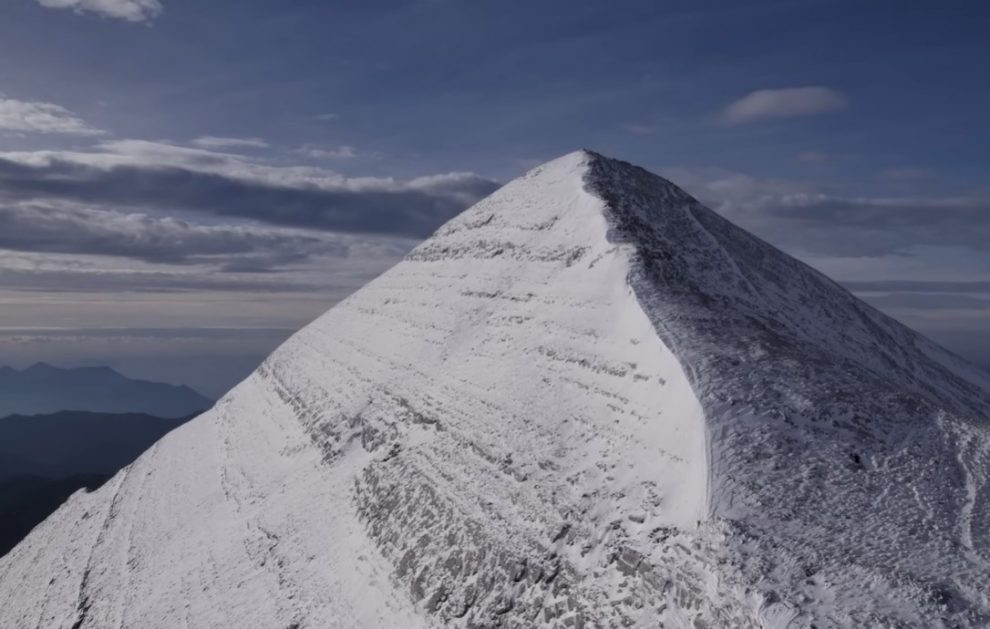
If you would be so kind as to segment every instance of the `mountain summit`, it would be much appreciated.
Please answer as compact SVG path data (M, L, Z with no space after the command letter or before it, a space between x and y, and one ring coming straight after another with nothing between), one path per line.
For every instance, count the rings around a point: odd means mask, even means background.
M820 274L724 220L671 183L635 166L579 151L534 169L449 222L400 263L290 339L210 411L173 432L95 493L76 495L0 562L0 626L87 627L751 627L986 626L990 621L990 377L865 304Z

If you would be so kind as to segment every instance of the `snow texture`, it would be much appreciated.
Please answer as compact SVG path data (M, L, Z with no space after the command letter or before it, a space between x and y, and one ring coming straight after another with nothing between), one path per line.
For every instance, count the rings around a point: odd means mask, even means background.
M254 627L294 629L332 627L980 627L990 624L990 377L853 297L825 277L727 222L663 178L593 153L579 151L538 167L457 217L390 270L290 339L210 411L170 434L96 493L78 493L0 562L0 627Z

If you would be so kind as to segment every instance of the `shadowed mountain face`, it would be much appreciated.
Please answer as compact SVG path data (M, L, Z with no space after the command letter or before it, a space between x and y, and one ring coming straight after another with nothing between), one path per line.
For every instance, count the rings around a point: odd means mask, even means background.
M13 414L43 414L66 410L75 410L108 413L123 413L132 412L145 413L159 417L183 417L208 409L213 402L189 387L127 378L109 367L88 367L64 369L41 363L22 370L0 366L0 417Z
M296 334L208 412L173 432L94 493L78 493L0 561L0 626L282 627L523 628L638 627L744 628L849 627L990 627L990 376L867 305L819 273L736 227L664 179L626 163L580 151L531 170L442 227L394 267Z
M102 485L110 476L98 474L84 474L55 479L32 476L21 476L0 480L0 558L4 555L29 533L33 527L42 521L74 493L80 489L93 490Z
M63 411L55 414L27 416L13 415L0 419L0 556L5 554L78 489L95 490L120 469L127 465L168 432L185 422L190 418L166 419L136 413L118 414Z
M13 415L0 419L0 480L18 476L32 476L54 478L83 474L112 474L132 461L165 434L187 421L189 417L168 419L137 413L115 414L74 411L62 411L54 414L26 416Z

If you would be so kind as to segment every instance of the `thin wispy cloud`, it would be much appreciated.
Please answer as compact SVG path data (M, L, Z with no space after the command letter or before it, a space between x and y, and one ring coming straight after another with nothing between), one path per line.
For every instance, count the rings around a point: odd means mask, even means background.
M845 286L853 290L864 292L900 292L929 294L938 293L983 294L990 295L990 281L951 281L899 280L882 280L860 281L843 281Z
M974 195L970 196L897 197L853 195L808 182L762 178L719 169L670 169L665 174L725 216L776 244L793 252L840 256L869 257L907 254L921 247L955 247L990 253L990 197Z
M59 9L70 9L78 13L89 12L98 14L108 17L133 22L147 22L152 20L163 12L163 6L159 0L36 0L39 4L45 7Z
M831 88L819 86L776 89L765 89L754 91L729 104L722 112L721 121L728 125L737 125L769 120L810 116L842 110L848 106L848 98L841 92Z
M894 254L907 254L919 247L960 247L990 253L990 197L859 197L812 193L779 197L761 208L767 221L781 237L793 242L800 241L807 250L846 255L874 256ZM784 235L789 230L803 231L806 235Z
M31 268L5 268L0 283L0 291L37 292L57 293L64 292L166 293L199 292L203 291L276 293L320 290L318 285L299 282L276 275L249 275L206 273L188 271L182 272L154 270L128 270L63 268L59 269Z
M0 153L0 201L58 200L107 207L124 207L167 214L177 211L196 212L221 217L252 220L275 225L344 233L425 237L447 220L497 188L498 183L471 173L454 172L405 180L375 177L347 177L326 168L299 166L275 166L238 155L156 142L122 140L101 143L91 151L45 151Z
M307 144L295 150L295 153L311 159L324 160L332 160L351 159L355 158L359 155L354 147L346 145L335 147L329 147Z
M876 307L893 311L905 309L939 311L952 310L975 311L990 311L990 300L963 294L939 294L935 300L931 294L921 293L895 293L880 295L861 295L862 298Z
M71 111L53 103L24 101L0 96L0 130L23 133L59 134L91 136L104 134L105 132L91 126Z
M245 148L265 148L269 147L269 143L263 139L254 137L240 138L209 136L202 136L191 141L190 144L201 148L210 149Z
M202 263L228 268L234 265L253 269L268 268L318 255L346 256L346 243L320 234L307 234L280 229L241 225L204 225L174 218L55 204L28 203L0 205L0 249L32 252L105 255L137 259L155 263L184 264Z

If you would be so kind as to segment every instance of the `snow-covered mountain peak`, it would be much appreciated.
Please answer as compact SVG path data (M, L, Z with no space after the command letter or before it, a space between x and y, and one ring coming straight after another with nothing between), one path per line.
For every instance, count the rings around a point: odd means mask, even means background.
M822 275L726 221L665 179L592 152L579 150L531 170L446 224L400 263L290 339L212 410L171 434L97 493L76 496L0 562L0 626L391 627L675 627L984 626L990 622L990 513L988 376L863 303Z
M608 158L591 150L581 149L564 155L533 168L472 208L466 211L439 230L437 235L443 235L463 226L477 226L477 220L492 218L483 225L493 231L505 226L534 224L549 227L548 221L591 219L591 215L601 215L607 210L600 202L609 195L621 194L624 179L647 177L651 178L653 203L649 204L652 219L657 219L666 211L682 212L684 203L694 200L687 193L673 183L632 164ZM536 201L557 195L573 195L576 189L597 198L599 203L586 204L537 203ZM600 177L594 182L590 181L591 173L608 169L615 175L611 181ZM655 222L656 228L662 228L661 222ZM574 238L581 234L570 233ZM587 243L573 242L578 246ZM592 182L594 189L588 189Z

